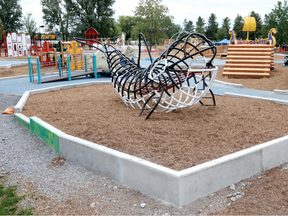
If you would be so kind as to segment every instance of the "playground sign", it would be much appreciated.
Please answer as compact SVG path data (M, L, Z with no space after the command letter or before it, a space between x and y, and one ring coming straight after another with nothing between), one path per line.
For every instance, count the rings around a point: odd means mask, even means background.
M56 40L56 34L51 34L39 33L35 33L34 35L34 39L37 40Z

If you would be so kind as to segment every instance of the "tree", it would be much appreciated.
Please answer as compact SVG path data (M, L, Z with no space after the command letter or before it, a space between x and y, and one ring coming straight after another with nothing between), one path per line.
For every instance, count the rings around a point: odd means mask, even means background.
M22 26L24 33L29 35L32 36L32 34L36 32L37 30L37 28L35 20L30 17L32 17L32 13L30 12L31 13L27 13L27 15L23 17L22 24Z
M155 44L163 42L163 40L167 38L167 26L170 26L172 22L173 17L168 15L169 9L168 11L168 7L161 5L162 0L140 0L139 4L136 8L134 12L137 22L137 23L134 27L134 32L142 32L145 36L149 44L151 50L153 44Z
M288 19L288 7L287 0L282 1L284 2L278 1L273 10L272 8L272 14L275 16L276 20L276 26L273 27L276 28L277 28L278 32L275 36L277 42L278 42L281 44L286 43L284 44L288 43L288 27L287 23Z
M167 26L167 30L166 33L168 37L167 37L168 39L172 38L173 35L175 35L175 36L174 40L176 37L177 33L178 33L180 32L182 28L179 24L175 24L171 22L171 24Z
M72 10L75 14L76 23L76 27L79 35L77 36L83 36L86 30L91 27L95 28L101 37L114 37L119 35L114 35L115 30L114 19L113 20L114 11L112 7L115 1L116 0L74 0L72 6L73 6Z
M256 30L253 35L252 33L251 36L250 35L249 39L254 40L257 38L261 38L262 36L262 27L263 25L261 17L259 14L253 11L250 13L250 17L255 17L256 23Z
M217 41L221 40L225 38L226 38L227 35L226 30L224 27L220 27L222 28L218 29L216 36L217 37Z
M0 40L4 39L3 38L3 34L4 28L1 18L0 21Z
M224 38L229 39L230 38L229 34L230 26L231 25L230 22L230 18L226 17L223 19L222 28L226 29L225 30L225 34L226 33L224 37L222 39ZM223 29L222 31L224 32Z
M208 21L206 31L206 37L210 39L211 40L216 40L217 38L218 25L217 21L216 23L216 19L217 19L215 14L213 12L208 19Z
M276 15L271 12L272 13L266 14L265 13L264 19L264 23L262 27L262 32L263 38L267 38L268 33L271 28L275 28L277 25L277 19Z
M200 16L199 16L197 21L196 24L196 32L201 34L205 34L205 29L204 31L205 24L205 20Z
M43 19L48 26L52 30L61 32L62 38L62 40L68 40L69 38L69 28L73 20L74 15L72 11L72 5L73 5L71 0L63 0L65 1L59 0L41 0L43 15L44 13Z
M191 20L187 21L187 20L185 17L183 24L183 30L189 32L193 32L194 30L194 26L192 21Z
M121 31L125 33L126 40L128 40L132 38L132 30L135 25L136 25L136 21L134 17L130 16L119 16L118 20L119 26L121 30Z
M243 17L238 14L237 15L234 21L233 31L234 30L236 34L236 38L238 39L243 38L244 35L242 31L243 26L244 22Z
M21 26L22 7L20 6L19 1L21 0L0 0L0 18L2 21L5 28L5 31L12 32L14 32L18 30Z

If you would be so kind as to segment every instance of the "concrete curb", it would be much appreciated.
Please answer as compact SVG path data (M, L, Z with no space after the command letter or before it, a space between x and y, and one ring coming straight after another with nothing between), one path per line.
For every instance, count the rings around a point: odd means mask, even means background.
M245 179L261 173L267 170L288 162L288 136L282 137L232 154L180 171L175 171L148 161L90 142L64 133L36 117L32 117L28 120L26 116L16 113L14 119L22 124L25 123L27 128L40 137L45 141L47 145L51 146L63 157L69 160L77 163L93 171L110 178L155 198L176 206L180 207L189 203L197 199L202 198L212 193ZM96 82L65 86L71 88L77 86L82 86L105 83L107 82ZM54 87L43 90L37 90L37 93L45 92L58 89ZM21 106L28 99L22 99ZM32 92L27 92L26 96L32 94ZM27 127L28 121L30 127Z
M275 89L274 92L275 94L284 95L288 95L288 90L279 90Z
M226 86L228 86L238 88L243 88L245 87L241 84L230 83L222 81L216 80L215 78L214 83L216 84L220 84ZM195 76L200 79L201 77L198 75ZM205 78L209 81L211 80L209 78Z
M269 98L255 96L249 95L240 94L234 93L225 92L224 91L223 96L239 97L243 97L253 99L267 100L272 101L276 103L287 105L288 105L288 100L284 100Z

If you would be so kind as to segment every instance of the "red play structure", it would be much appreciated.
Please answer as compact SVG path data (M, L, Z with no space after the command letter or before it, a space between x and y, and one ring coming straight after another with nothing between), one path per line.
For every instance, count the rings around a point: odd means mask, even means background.
M7 33L3 32L3 37L1 41L0 39L0 58L1 56L2 49L3 51L4 49L5 57L8 57L7 43L7 39L6 34Z
M90 27L85 33L84 36L85 34L85 39L91 39L99 41L99 34L94 28ZM88 41L86 42L92 45L93 43L92 41ZM91 46L89 46L89 49L91 49Z

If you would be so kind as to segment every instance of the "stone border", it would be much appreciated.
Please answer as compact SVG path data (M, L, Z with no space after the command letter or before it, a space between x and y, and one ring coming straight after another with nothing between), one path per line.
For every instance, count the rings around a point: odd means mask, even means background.
M239 97L243 97L253 99L267 100L272 101L276 103L287 105L288 105L288 100L284 100L278 99L268 98L256 96L241 94L226 92L225 93L224 91L223 96Z
M29 118L19 113L15 113L14 118L34 133L39 136L61 156L69 160L77 163L95 172L119 182L150 196L176 206L180 207L198 199L206 196L230 185L268 170L288 162L288 135L232 154L180 171L176 171L139 158L93 143L64 133L36 117ZM34 94L67 88L71 88L96 84L111 83L107 82L92 81L94 82L71 85L60 86L26 92L15 107L15 112L20 112L24 106L30 94Z

